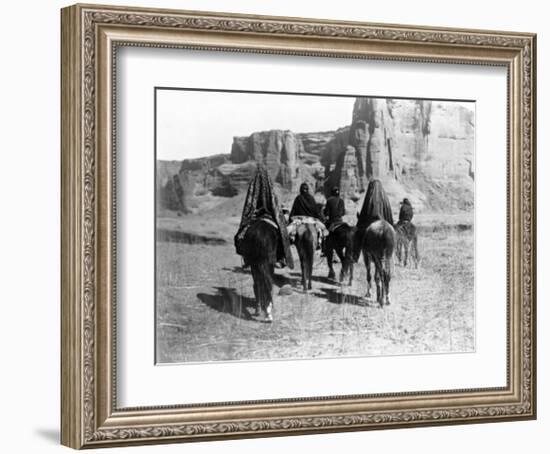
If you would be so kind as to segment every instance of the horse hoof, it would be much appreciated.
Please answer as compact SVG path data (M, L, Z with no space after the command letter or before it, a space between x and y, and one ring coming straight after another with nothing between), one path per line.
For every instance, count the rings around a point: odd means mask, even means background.
M270 314L266 316L264 320L265 323L271 323L273 322L273 318L271 314Z
M312 290L312 286L310 283L308 286L308 290Z

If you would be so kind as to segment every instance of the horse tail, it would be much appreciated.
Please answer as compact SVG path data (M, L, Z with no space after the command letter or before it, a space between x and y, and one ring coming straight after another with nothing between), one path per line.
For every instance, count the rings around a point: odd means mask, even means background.
M344 244L345 250L345 259L348 264L353 264L354 260L354 229L351 227L347 227L345 234L345 240Z
M363 248L363 242L365 234L366 229L362 229L357 227L352 235L352 248L351 246L352 253L352 257L354 262L358 262L361 253Z
M267 223L262 221L257 221L250 226L246 233L243 244L246 262L251 265L251 271L254 283L254 291L257 303L264 309L272 302L273 276L273 267L276 260L277 244L277 232L275 228Z
M251 272L253 279L255 290L255 294L257 301L259 301L263 309L272 301L273 277L273 269L267 260L261 260L251 265Z
M315 239L312 232L311 228L307 226L296 236L296 246L300 256L304 278L307 282L311 277L314 258L315 246Z
M414 256L415 266L418 266L418 261L419 263L420 259L418 248L418 238L415 231L415 234L412 241L412 248Z
M384 250L384 268L387 275L388 283L391 279L394 269L394 262L393 257L396 244L396 233L392 226L388 222L388 228L384 230L385 249Z

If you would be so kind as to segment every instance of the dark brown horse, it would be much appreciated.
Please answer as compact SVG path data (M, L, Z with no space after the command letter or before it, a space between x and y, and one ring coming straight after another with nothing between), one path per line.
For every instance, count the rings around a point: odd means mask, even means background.
M273 322L272 312L273 306L273 284L274 268L277 258L277 249L279 241L279 230L271 223L260 219L252 222L245 233L242 245L243 256L246 263L250 265L253 279L253 284L256 303L256 315L260 316L260 309L264 311L266 322Z
M311 290L312 288L312 276L314 257L318 239L318 234L315 225L307 223L298 225L296 230L295 245L299 256L302 275L302 283L304 291Z
M371 297L371 262L375 267L375 279L377 291L377 301L381 307L390 304L390 284L393 267L393 257L396 240L395 232L393 228L393 220L391 207L387 196L379 180L371 180L369 184L361 212L358 217L357 229L354 238L354 261L358 260L360 254L363 253L367 275L367 298Z
M371 262L375 266L375 280L377 292L377 301L381 307L390 304L390 284L393 268L393 257L396 239L393 227L386 220L378 220L371 223L366 229L361 248L365 263L367 275L367 298L371 298Z
M333 266L333 254L335 251L342 265L339 278L339 282L343 282L349 275L349 285L352 285L353 275L353 266L354 262L353 257L353 238L355 231L355 227L351 227L346 223L344 223L330 232L325 243L325 250L329 271L328 278L335 280L335 272Z

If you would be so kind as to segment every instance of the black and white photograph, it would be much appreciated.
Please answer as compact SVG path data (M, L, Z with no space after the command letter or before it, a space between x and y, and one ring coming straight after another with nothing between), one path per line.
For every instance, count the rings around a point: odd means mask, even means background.
M475 102L467 100L436 99L208 90L173 87L155 87L156 220L155 225L156 364L226 361L277 360L475 352L474 220L475 214Z

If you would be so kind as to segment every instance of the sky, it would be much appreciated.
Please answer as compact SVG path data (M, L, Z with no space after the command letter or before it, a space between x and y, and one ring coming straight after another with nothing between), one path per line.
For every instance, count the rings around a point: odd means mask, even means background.
M162 89L157 91L157 159L168 160L181 160L223 153L230 153L234 136L248 136L254 132L274 129L291 130L295 132L312 132L333 130L350 124L355 97L342 97L220 92L172 90Z
M352 114L355 97L259 93L242 93L215 91L200 91L173 89L157 89L157 160L183 160L225 153L230 153L234 136L248 136L254 132L274 129L289 130L297 133L310 132L332 131L350 124L352 120ZM473 108L473 103L460 103L469 107Z

